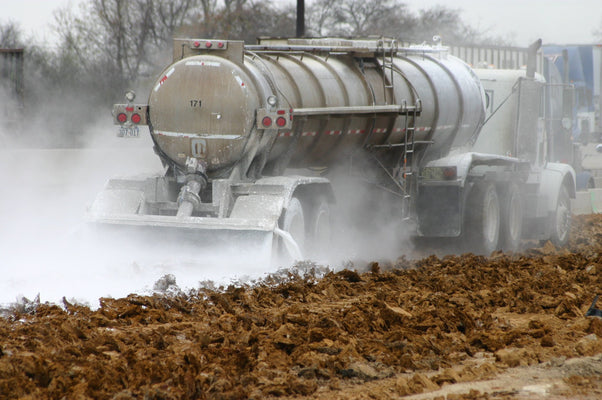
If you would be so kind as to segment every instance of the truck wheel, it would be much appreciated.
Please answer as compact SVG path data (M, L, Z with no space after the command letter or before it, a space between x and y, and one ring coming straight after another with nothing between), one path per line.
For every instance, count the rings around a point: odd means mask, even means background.
M293 196L290 201L287 209L285 210L282 221L282 230L290 234L297 245L301 254L304 254L306 236L305 223L303 208L299 199ZM283 238L280 238L279 249L280 256L285 260L293 261L294 255L297 251L290 249L291 244L286 242Z
M562 247L568 244L571 222L571 216L570 199L568 191L565 185L562 185L559 192L556 210L552 223L552 233L550 239L555 246Z
M464 228L468 242L467 244L473 251L487 255L498 249L499 245L500 231L500 203L495 186L491 183L483 183L475 186L469 198L469 202L466 211L466 222Z
M309 224L307 232L308 238L308 242L307 251L319 257L324 257L329 249L330 249L332 240L331 217L330 207L328 201L324 196L320 196L314 203L309 216L308 222Z
M515 183L511 183L508 187L506 192L502 197L501 205L502 209L501 231L501 237L502 249L505 251L517 251L520 246L522 236L523 220L523 207L521 195L518 187Z

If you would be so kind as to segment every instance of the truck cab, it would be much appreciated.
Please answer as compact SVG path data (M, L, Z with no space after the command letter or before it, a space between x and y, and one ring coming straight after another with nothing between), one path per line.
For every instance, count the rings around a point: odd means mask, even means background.
M419 221L419 233L425 236L455 236L464 238L469 245L469 250L486 253L496 250L517 250L523 238L549 240L560 246L567 244L570 225L570 197L575 198L575 171L567 164L549 162L549 139L546 128L553 117L545 100L550 88L542 76L525 70L475 69L483 87L486 118L478 135L462 149L451 152L448 156L428 163L420 174L418 211ZM438 168L454 168L455 178L443 180L433 179L432 171ZM446 201L434 199L428 195L444 189L453 196L438 196Z

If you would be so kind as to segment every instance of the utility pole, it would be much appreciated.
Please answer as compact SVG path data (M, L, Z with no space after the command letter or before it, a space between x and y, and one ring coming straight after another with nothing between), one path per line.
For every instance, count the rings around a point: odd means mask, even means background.
M304 16L305 12L305 7L304 0L297 0L297 10L296 37L300 38L305 36L305 20Z

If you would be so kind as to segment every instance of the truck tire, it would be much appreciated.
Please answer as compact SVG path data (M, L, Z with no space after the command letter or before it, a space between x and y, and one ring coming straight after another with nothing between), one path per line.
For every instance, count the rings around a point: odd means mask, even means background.
M330 206L325 196L320 196L313 202L310 212L309 210L307 233L307 252L313 256L324 257L330 248L332 240L331 215Z
M296 197L292 197L287 208L284 212L282 219L281 228L284 231L289 233L297 244L302 255L305 255L305 245L306 237L305 218L301 201ZM287 243L280 237L279 242L278 251L280 258L283 262L290 262L295 261L291 252L287 247Z
M501 197L501 227L500 231L501 237L501 249L505 251L515 251L519 250L522 237L523 227L523 205L521 193L517 184L511 183L506 189L505 193Z
M552 220L552 230L550 239L555 246L562 247L568 245L571 222L571 211L569 194L566 185L562 185L559 191L558 199L555 213Z
M499 249L501 217L499 198L494 184L488 182L484 182L475 185L470 194L466 214L464 230L468 248L475 253L488 255L492 252Z

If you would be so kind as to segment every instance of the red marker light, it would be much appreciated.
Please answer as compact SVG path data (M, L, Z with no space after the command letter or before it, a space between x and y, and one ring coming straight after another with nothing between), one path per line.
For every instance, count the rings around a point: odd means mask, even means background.
M212 46L212 42L208 41L205 43L205 47L207 48L211 48Z
M276 124L280 127L284 127L286 124L286 119L283 117L278 117L276 120Z
M201 47L200 46L200 42L196 41L193 43L193 44L195 48Z
M218 42L218 48L223 48L224 47L224 43L222 42Z
M456 179L457 175L457 172L456 167L447 167L443 169L443 175L446 180L449 180Z
M125 123L127 120L127 115L124 113L119 113L117 116L117 120L121 123Z
M138 114L136 113L132 115L131 120L132 122L136 124L140 123L141 119L141 116Z
M262 124L266 127L268 127L272 125L272 119L268 116L267 116L262 119Z

